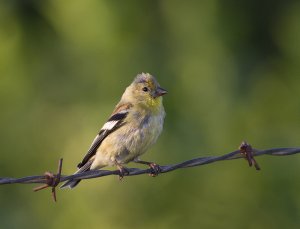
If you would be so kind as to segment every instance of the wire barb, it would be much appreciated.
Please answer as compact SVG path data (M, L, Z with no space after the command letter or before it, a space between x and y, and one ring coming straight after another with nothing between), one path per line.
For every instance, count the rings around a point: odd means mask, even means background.
M258 164L254 158L254 154L253 151L252 146L245 141L243 141L240 146L239 149L241 153L245 158L247 160L250 167L251 167L253 164L256 169L256 170L260 170L260 168Z
M51 191L54 202L57 202L56 193L56 186L60 183L62 168L63 159L61 158L59 161L57 173L56 175L50 172L46 172L44 173L44 177L46 184L36 187L33 190L34 192L42 190L46 188L51 187Z

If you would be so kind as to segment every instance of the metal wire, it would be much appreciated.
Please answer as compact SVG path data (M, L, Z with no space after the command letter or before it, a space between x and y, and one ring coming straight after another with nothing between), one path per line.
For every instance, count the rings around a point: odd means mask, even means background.
M50 187L53 199L56 203L57 199L56 196L56 188L60 182L64 182L68 180L88 179L101 177L111 175L118 175L121 179L124 176L131 176L145 174L149 174L153 176L157 175L157 171L152 168L146 169L130 168L126 168L126 174L121 173L121 171L117 170L112 171L106 170L96 170L88 171L83 173L70 175L68 176L61 175L63 159L60 158L56 175L50 172L45 172L44 175L36 176L31 176L19 178L0 177L0 185L9 184L27 184L38 183L43 185L38 186L32 190L37 191ZM260 168L254 157L263 155L282 156L286 156L294 154L300 153L300 148L276 148L264 150L260 150L254 149L246 142L242 142L238 150L224 155L218 156L214 156L202 157L193 159L179 163L170 165L159 166L159 173L165 173L173 171L178 169L185 168L194 167L217 162L242 158L247 159L249 166L254 166L256 170L260 170Z
M223 161L244 158L248 159L250 167L253 163L257 170L260 169L254 158L255 157L263 155L282 156L286 156L295 154L300 153L300 148L277 148L262 150L252 149L252 155L248 158L245 154L240 147L240 150L235 151L224 155L218 156L214 156L202 157L189 160L180 163L168 165L160 165L160 173L165 173L173 171L179 169L200 166L207 164L214 163L219 161ZM111 175L120 175L120 170L93 170L82 173L71 175L61 175L59 174L53 175L52 179L57 179L60 175L60 179L54 181L49 178L49 174L42 175L36 176L31 176L19 178L0 177L0 185L9 184L17 184L15 183L23 184L38 183L43 184L47 184L52 187L55 182L55 187L59 183L69 180L86 179L96 178ZM147 169L131 168L127 168L129 174L124 174L124 176L132 176L144 174L153 174L153 170L151 168ZM61 167L57 170L61 170L62 162L60 166Z

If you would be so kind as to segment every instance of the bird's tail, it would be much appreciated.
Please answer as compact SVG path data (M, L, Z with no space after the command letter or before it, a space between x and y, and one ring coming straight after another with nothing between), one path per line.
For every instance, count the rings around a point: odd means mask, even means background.
M60 185L61 190L62 188L66 188L68 187L72 189L72 188L76 187L81 180L70 180L66 182L61 186ZM82 173L86 171L89 171L92 163L94 161L92 160L89 161L76 171L74 174Z

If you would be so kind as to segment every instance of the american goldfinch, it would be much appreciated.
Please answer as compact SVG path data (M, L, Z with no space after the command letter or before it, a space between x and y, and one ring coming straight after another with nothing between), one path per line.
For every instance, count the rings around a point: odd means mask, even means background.
M165 114L164 108L162 102L162 96L166 94L166 90L162 88L154 77L148 73L143 73L137 75L131 84L127 87L120 100L109 119L103 126L91 145L83 159L78 165L78 169L75 174L98 169L108 166L116 166L120 171L121 178L127 171L123 165L129 162L133 161L137 163L146 164L152 168L154 173L159 172L159 166L154 163L139 160L139 156L145 153L149 147L153 145L162 131ZM62 188L67 187L74 188L81 180L69 180L60 187Z

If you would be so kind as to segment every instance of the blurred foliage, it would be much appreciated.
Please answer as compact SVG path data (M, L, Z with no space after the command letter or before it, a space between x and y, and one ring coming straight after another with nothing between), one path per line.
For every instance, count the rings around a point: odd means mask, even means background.
M162 164L173 163L200 156L221 154L235 150L242 140L247 140L257 148L290 147L299 145L300 81L300 2L295 0L271 1L204 0L200 1L159 0L143 1L89 0L84 1L34 0L1 0L0 5L0 146L0 175L12 177L41 174L46 170L56 171L57 159L64 157L64 174L70 174L75 170L75 166L84 154L95 134L106 120L123 91L137 73L148 72L153 73L170 93L163 99L167 113L164 131L157 144L142 158ZM76 189L59 191L57 204L52 203L48 191L33 194L29 186L15 185L0 187L0 212L1 228L203 228L298 228L300 223L300 198L299 169L300 157L296 155L282 158L266 157L258 158L262 172L247 168L246 162L240 161L227 162L173 172L153 179L145 176L126 178L120 183L115 176L82 182Z

